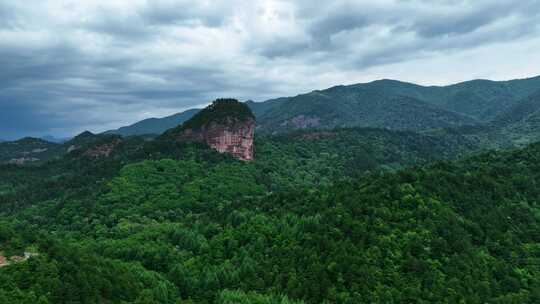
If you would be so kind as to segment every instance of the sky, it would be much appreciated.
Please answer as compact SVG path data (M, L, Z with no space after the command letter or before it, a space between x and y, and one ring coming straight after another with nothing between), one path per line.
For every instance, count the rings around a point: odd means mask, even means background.
M243 100L263 101L271 98L295 95L340 84L350 84L388 78L428 85L444 85L477 78L503 80L540 75L540 0L505 1L467 0L382 0L374 1L252 0L191 0L0 0L0 139L50 135L67 138L86 130L101 132L151 117L161 117L194 107L200 107L219 97L231 97Z

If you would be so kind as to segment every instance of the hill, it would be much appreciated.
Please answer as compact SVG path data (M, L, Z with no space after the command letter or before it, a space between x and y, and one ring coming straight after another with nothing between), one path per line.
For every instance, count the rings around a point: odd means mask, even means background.
M5 163L20 165L39 164L47 161L56 160L62 160L65 156L70 155L74 156L101 148L105 147L113 142L118 143L122 142L129 143L135 142L139 144L147 139L143 137L138 137L127 139L123 139L118 135L94 134L88 131L86 131L60 144L46 141L39 138L32 138L28 137L16 141L0 142L0 164Z
M36 162L53 158L58 155L59 145L51 142L36 138L27 137L16 141L12 141L0 142L0 163L9 162L16 164L20 164Z
M41 139L45 140L46 141L61 144L69 140L71 138L59 138L52 136L49 135L41 137Z

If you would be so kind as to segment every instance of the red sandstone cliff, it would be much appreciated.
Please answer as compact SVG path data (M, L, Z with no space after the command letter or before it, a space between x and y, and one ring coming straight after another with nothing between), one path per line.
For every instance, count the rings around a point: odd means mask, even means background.
M209 106L201 111L192 118L179 127L166 132L166 137L172 136L175 140L184 141L197 141L206 143L212 148L221 153L228 153L241 160L249 161L254 159L253 147L255 124L255 118L250 109L244 104L232 99L218 99Z
M252 119L245 121L230 121L224 124L220 123L212 122L198 130L186 129L178 135L177 140L189 140L202 141L206 143L211 147L221 153L228 153L239 159L247 161L253 160L253 144L255 125L255 121Z

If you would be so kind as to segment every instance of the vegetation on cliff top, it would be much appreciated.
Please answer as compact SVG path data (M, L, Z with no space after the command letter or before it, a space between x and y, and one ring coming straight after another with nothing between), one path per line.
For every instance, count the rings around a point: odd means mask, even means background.
M235 99L216 99L213 103L196 114L190 119L184 122L181 126L181 130L190 129L198 129L212 122L219 123L226 123L230 120L235 121L246 121L250 119L256 119L249 107Z

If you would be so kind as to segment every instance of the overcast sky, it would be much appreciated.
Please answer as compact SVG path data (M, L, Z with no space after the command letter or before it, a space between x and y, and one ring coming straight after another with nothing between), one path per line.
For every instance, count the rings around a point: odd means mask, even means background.
M498 1L421 0L333 1L225 0L221 1L183 0L0 0L0 139L42 135L69 136L87 129L96 132L114 128L146 118L164 116L192 107L201 106L218 97L230 97L260 101L273 97L288 96L336 85L390 78L422 84L446 84L477 78L500 80L540 75L540 0Z

